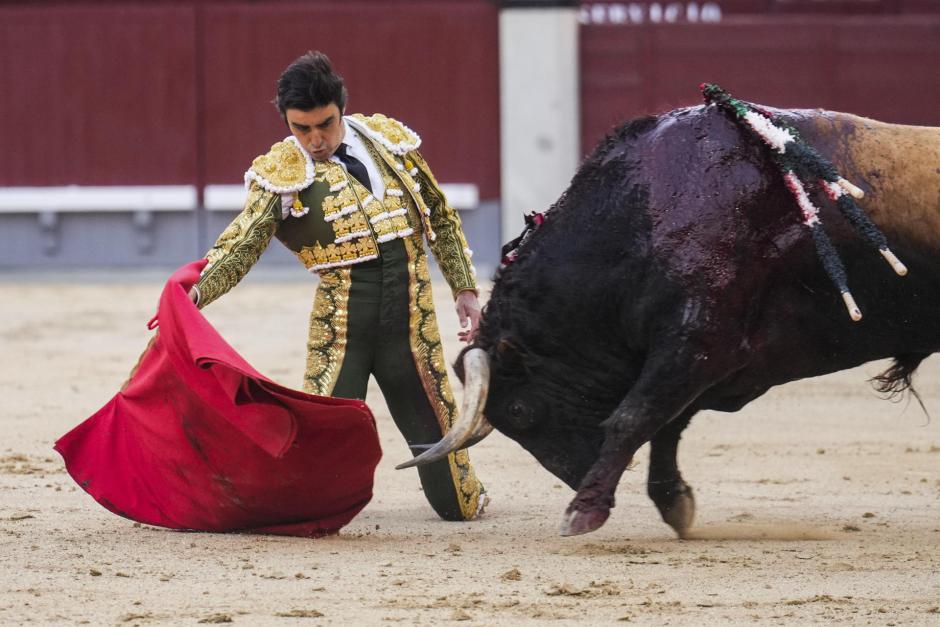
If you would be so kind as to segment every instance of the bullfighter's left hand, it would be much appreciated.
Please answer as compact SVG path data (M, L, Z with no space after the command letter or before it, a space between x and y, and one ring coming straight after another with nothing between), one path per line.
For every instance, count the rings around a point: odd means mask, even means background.
M466 290L458 293L455 305L460 325L463 330L458 333L459 340L469 343L472 342L476 335L479 325L481 313L481 308L475 290Z

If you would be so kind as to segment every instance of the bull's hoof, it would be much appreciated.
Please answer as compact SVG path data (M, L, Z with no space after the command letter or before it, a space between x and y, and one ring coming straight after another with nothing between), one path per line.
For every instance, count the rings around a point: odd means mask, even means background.
M594 509L586 512L569 509L566 513L561 525L560 534L563 536L571 536L584 534L594 531L602 526L608 518L610 513L608 509Z
M660 512L664 521L675 530L679 538L685 538L693 523L695 512L695 502L692 490L688 485L684 485L683 489L677 493L675 497L667 507L660 508Z

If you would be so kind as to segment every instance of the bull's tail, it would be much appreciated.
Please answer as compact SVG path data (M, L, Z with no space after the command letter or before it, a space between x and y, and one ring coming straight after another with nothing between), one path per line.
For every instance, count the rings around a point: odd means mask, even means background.
M873 377L869 381L878 392L887 400L899 400L908 391L917 401L929 420L929 414L920 395L913 386L912 378L916 370L924 359L931 353L907 353L895 357L891 366L883 372Z

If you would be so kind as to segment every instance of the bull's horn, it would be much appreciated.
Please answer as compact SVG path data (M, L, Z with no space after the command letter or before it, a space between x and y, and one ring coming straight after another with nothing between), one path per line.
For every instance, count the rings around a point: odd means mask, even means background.
M467 447L477 443L482 440L492 432L494 428L492 424L486 419L484 415L476 428L468 440Z
M488 436L494 427L486 420L482 420L480 425L461 446L461 448L469 448L477 444ZM409 446L413 453L418 454L422 452L427 451L437 446L438 442L427 444L414 444Z
M452 452L464 447L469 440L479 441L493 429L483 414L488 393L489 375L489 361L487 353L483 349L475 348L464 353L463 361L465 376L465 384L463 405L458 420L444 436L433 447L409 461L398 465L397 470L430 463L444 458Z

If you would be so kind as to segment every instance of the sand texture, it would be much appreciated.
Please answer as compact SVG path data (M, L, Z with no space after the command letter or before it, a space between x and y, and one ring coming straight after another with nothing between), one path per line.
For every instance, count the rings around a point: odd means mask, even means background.
M624 621L651 625L844 623L882 625L939 625L940 613L940 360L927 360L915 380L933 419L929 420L915 403L880 401L866 382L884 363L777 388L736 414L703 413L687 429L680 452L680 465L698 500L695 540L677 540L645 495L647 449L640 450L638 467L624 475L610 521L594 534L564 539L556 534L563 511L573 494L516 444L497 432L472 451L472 458L493 499L483 519L468 523L440 522L424 500L415 472L392 469L409 455L374 385L370 392L384 451L371 504L340 535L320 540L263 536L174 532L135 524L105 511L71 481L52 445L54 440L103 405L117 390L150 336L144 325L153 313L163 279L153 274L126 274L137 282L19 277L0 275L0 529L0 623L131 625L233 623L248 625L437 624L455 622L486 625L610 624ZM275 279L248 280L205 312L225 338L263 373L286 385L299 386L304 362L305 336L314 281ZM457 325L446 286L435 285L449 361L457 354Z

